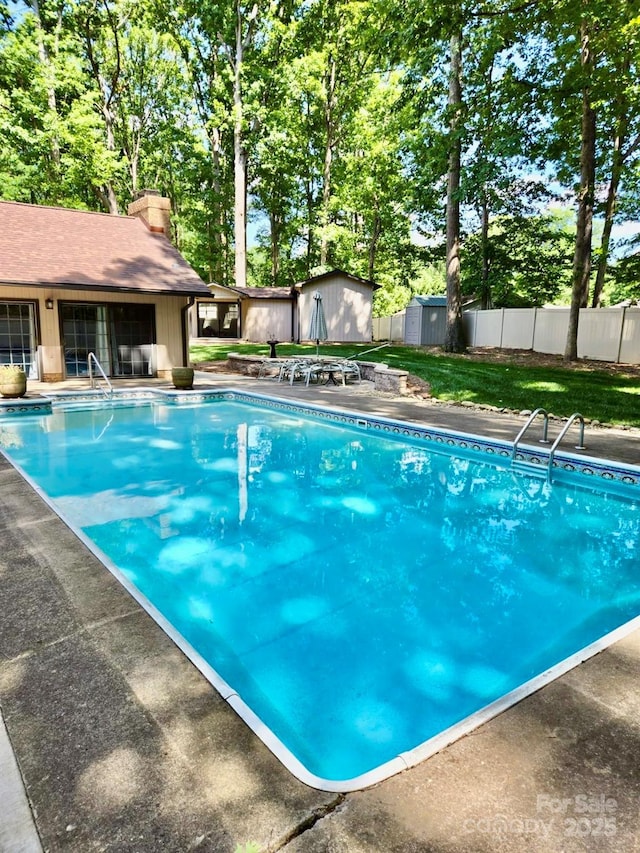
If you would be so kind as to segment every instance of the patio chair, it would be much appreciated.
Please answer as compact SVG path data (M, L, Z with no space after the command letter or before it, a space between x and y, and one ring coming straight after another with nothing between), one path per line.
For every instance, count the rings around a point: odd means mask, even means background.
M308 361L310 362L302 363L299 366L300 377L305 379L305 386L308 387L311 379L313 379L317 382L320 380L324 371L324 365L320 362Z
M305 363L295 359L289 359L281 363L278 379L279 382L283 381L288 378L289 378L291 386L293 384L294 380L301 377L301 370L304 369Z
M340 368L344 386L348 377L356 377L359 384L361 381L361 374L359 366L357 362L346 359L340 363Z

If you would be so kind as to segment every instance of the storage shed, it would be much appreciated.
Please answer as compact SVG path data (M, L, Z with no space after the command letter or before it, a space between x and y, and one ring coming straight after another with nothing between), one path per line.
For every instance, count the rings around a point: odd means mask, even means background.
M414 345L434 345L439 346L444 344L446 332L447 306L447 296L415 296L406 308L405 325L405 334L404 343Z
M328 332L328 340L334 342L368 343L372 341L372 303L373 292L381 286L370 280L361 278L339 269L334 270L312 277L295 285L298 296L298 317L297 340L307 340L313 303L313 297L316 292L321 293Z
M318 291L322 296L329 341L367 343L372 340L372 295L379 285L372 281L336 269L297 283L290 287L236 287L210 284L210 298L199 298L188 314L191 338L231 338L257 342L272 339L280 341L307 341L314 293Z

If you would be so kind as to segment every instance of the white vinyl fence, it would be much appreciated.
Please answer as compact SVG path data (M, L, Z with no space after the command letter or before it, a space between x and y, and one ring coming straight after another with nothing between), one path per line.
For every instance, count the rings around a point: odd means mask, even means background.
M379 318L373 318L373 341L382 341L386 340L394 342L404 342L405 336L405 311L401 311L393 315Z
M471 346L528 349L544 353L563 354L565 349L569 318L569 308L502 309L470 311L464 313L463 319L467 344ZM634 364L640 363L640 307L612 307L614 308L581 309L578 330L578 354L579 358Z
M515 308L511 309L476 310L464 311L463 318L467 346L496 347L508 349L530 349L541 353L563 354L565 349L569 317L569 308ZM640 364L640 307L615 307L595 309L581 309L578 336L578 356L582 358L631 364ZM386 340L397 342L405 342L405 311L390 316L373 319L373 339L377 341Z

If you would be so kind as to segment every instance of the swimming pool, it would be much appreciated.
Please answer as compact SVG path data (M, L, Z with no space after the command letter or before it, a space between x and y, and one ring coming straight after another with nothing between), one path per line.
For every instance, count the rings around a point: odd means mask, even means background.
M199 404L194 396L177 397L190 405L151 402L135 408L55 409L53 414L12 419L2 434L5 452L186 651L219 690L299 778L318 787L344 791L364 786L411 764L554 675L595 651L594 643L637 617L640 607L637 573L640 543L639 472L560 457L563 478L550 486L543 478L510 470L508 448L497 443L354 415L327 412L243 395L221 394Z

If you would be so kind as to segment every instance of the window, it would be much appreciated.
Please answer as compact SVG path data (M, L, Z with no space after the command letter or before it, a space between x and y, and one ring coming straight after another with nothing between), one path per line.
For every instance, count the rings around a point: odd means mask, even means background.
M24 369L29 378L37 379L36 341L34 317L35 313L35 307L33 303L16 302L0 302L0 364L18 364Z
M239 329L239 307L237 302L221 302L210 303L198 302L198 337L237 338Z

